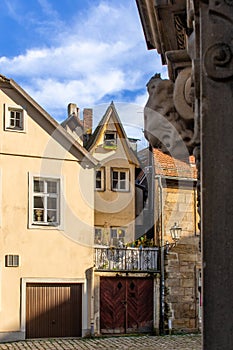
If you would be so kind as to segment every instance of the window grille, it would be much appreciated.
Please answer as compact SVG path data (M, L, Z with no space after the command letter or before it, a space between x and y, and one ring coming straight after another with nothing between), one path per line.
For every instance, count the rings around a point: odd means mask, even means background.
M19 255L6 255L5 258L5 266L8 267L18 267L19 265Z

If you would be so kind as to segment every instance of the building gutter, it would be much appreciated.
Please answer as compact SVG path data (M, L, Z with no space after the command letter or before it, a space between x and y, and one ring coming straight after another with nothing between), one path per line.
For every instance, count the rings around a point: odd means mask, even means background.
M155 179L161 178L162 179L173 180L180 181L184 181L197 182L197 179L195 178L179 177L170 176L164 175L155 175Z

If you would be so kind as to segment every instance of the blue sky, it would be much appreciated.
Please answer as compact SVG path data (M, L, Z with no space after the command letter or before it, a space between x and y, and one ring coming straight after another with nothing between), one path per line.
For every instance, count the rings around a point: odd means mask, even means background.
M67 105L71 102L77 104L81 109L86 107L94 109L95 125L112 100L115 104L128 136L142 138L143 118L142 110L147 98L146 83L156 72L160 72L165 78L168 70L161 63L160 57L155 50L151 51L147 50L135 0L1 0L0 5L0 73L15 80L22 87L53 117L60 122L66 118Z

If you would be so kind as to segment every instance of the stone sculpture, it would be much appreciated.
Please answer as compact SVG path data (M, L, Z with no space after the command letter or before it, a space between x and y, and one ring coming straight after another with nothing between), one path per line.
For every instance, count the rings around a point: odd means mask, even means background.
M144 110L144 135L152 146L160 149L166 153L170 153L173 157L178 158L183 160L187 160L189 155L192 151L193 147L193 114L191 104L187 103L192 100L190 96L191 92L190 71L188 74L187 69L182 71L179 78L177 78L174 84L172 80L162 79L159 74L155 74L150 80L147 85L149 97Z

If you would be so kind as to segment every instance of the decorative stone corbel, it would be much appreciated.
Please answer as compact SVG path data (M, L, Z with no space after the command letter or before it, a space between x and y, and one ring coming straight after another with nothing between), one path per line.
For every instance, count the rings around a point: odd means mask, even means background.
M157 74L151 78L147 85L149 97L144 110L144 132L145 136L152 146L161 149L164 153L168 153L177 159L187 160L190 153L192 153L193 146L194 124L194 115L192 105L191 67L186 67L180 70L174 83L172 80L163 79Z

